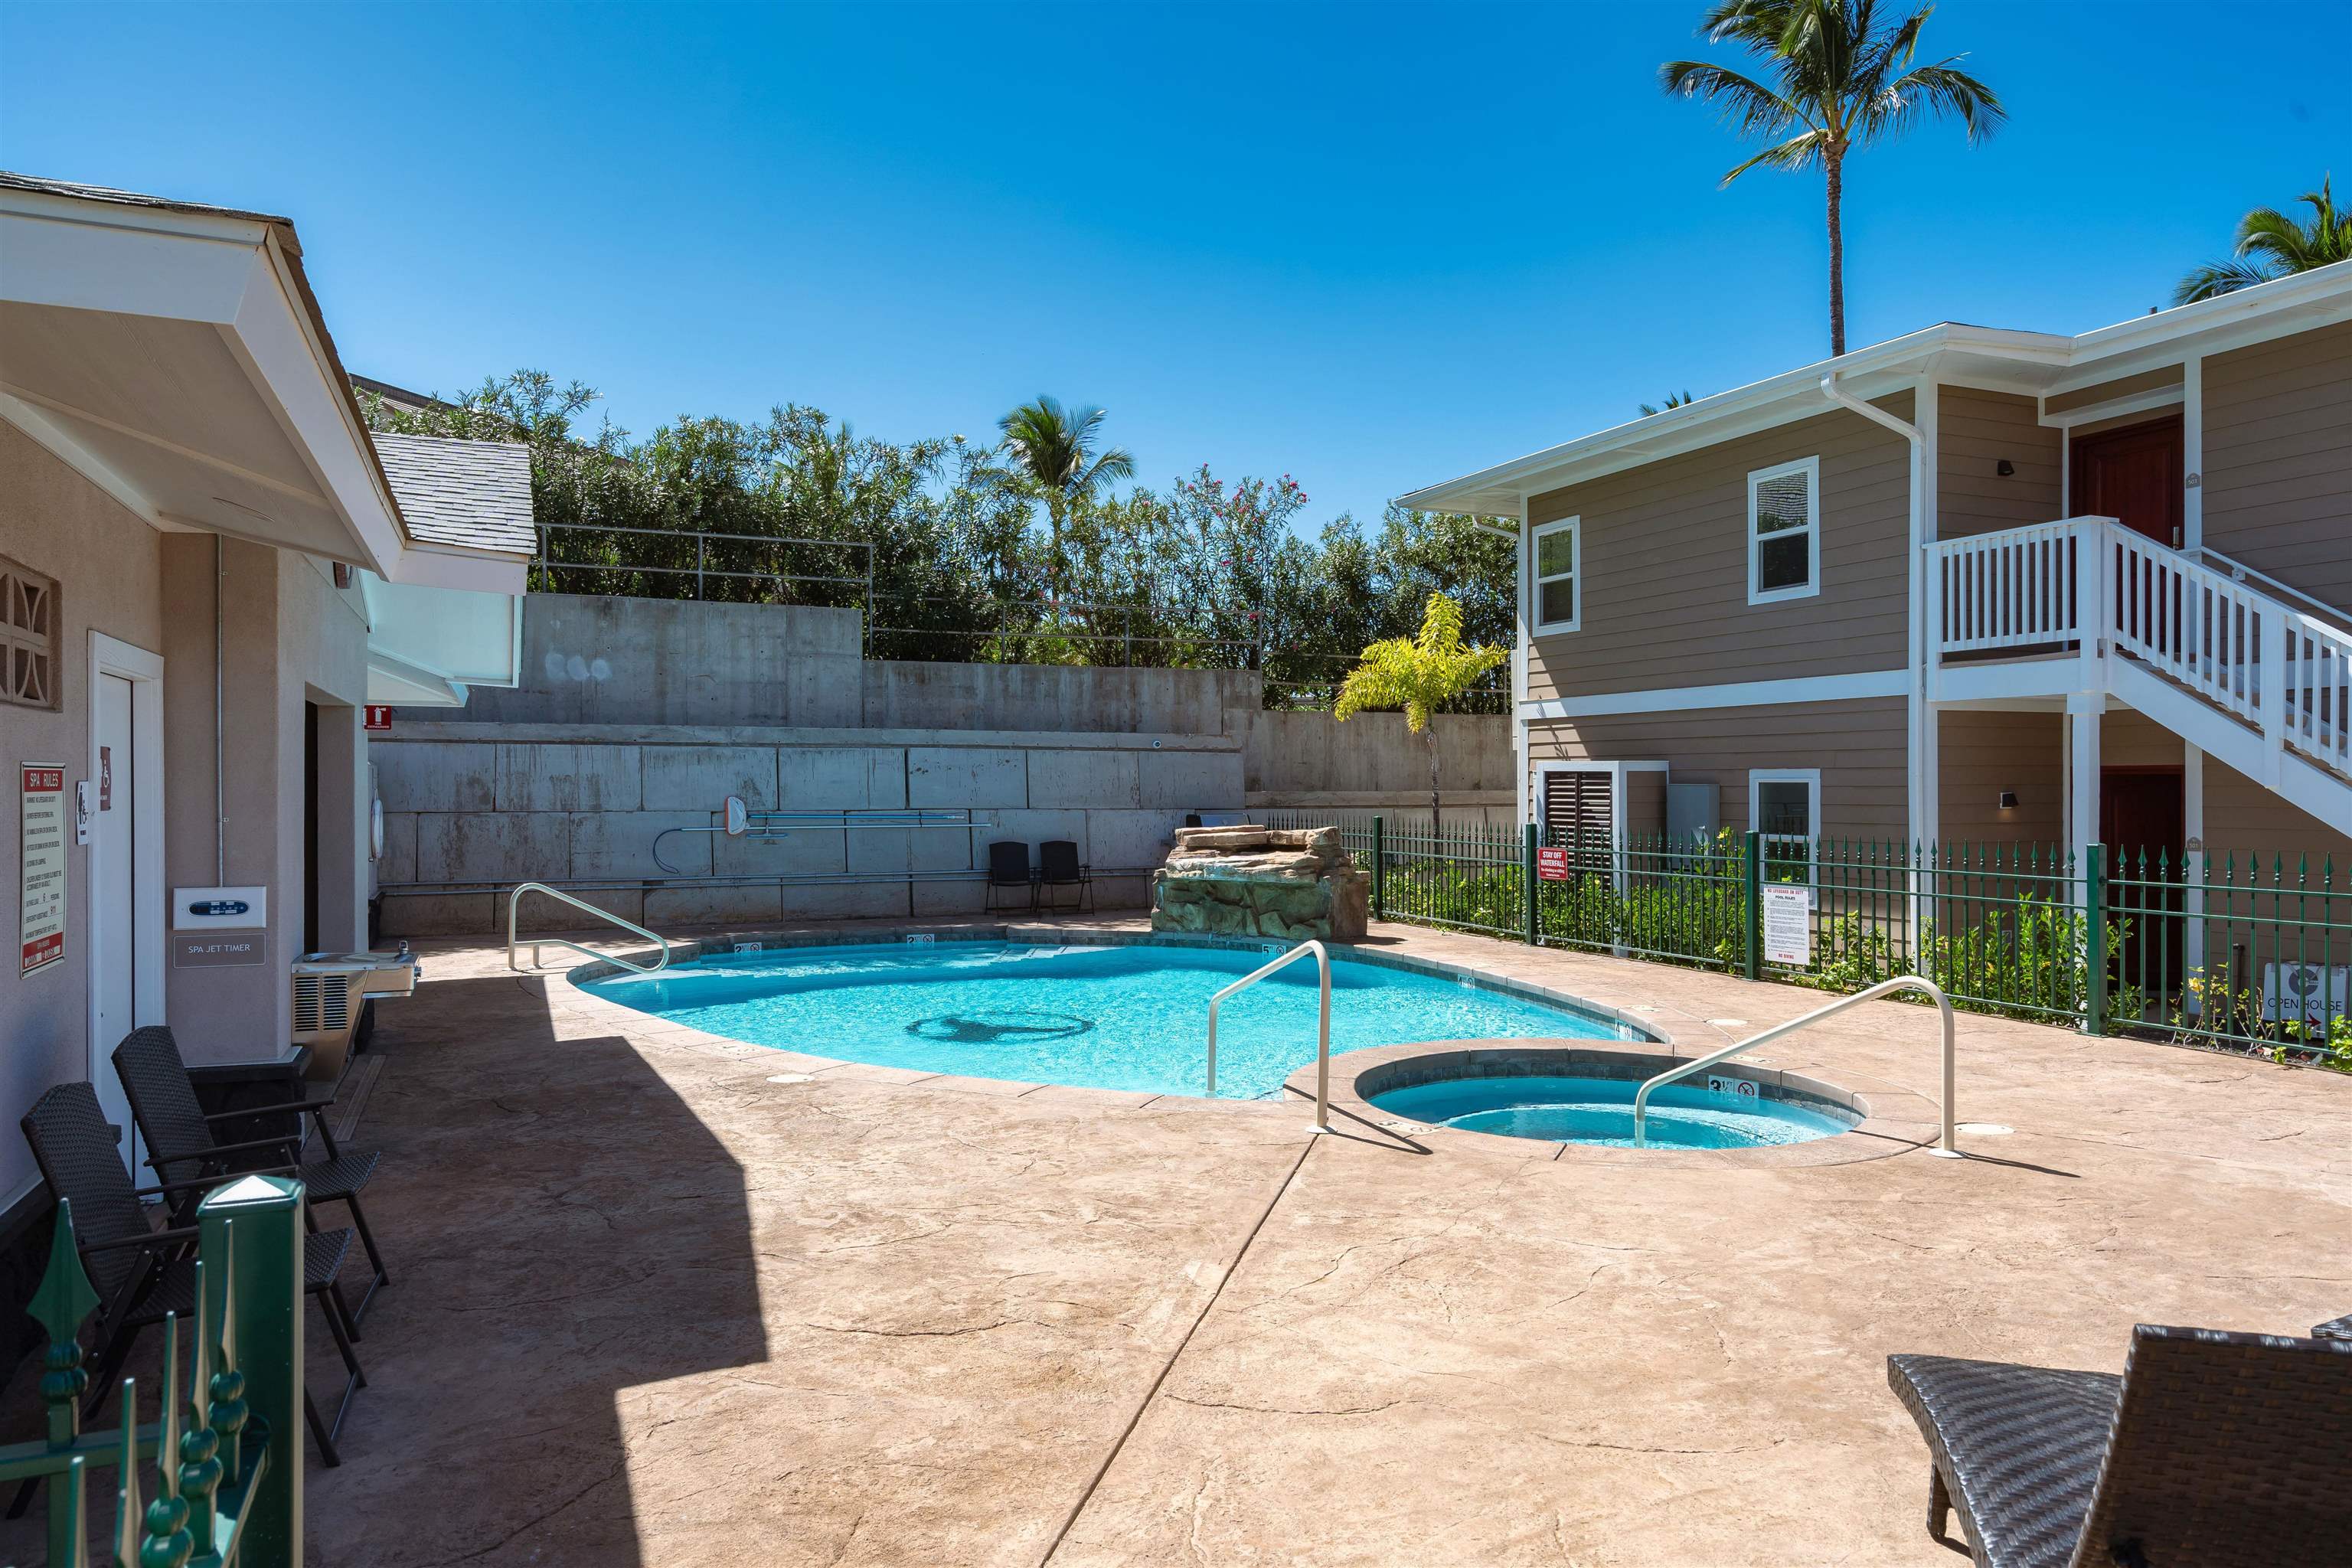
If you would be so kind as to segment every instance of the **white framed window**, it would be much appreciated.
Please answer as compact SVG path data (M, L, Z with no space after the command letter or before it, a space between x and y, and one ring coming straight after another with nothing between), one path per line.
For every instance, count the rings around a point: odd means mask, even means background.
M1530 619L1535 634L1546 635L1578 631L1580 625L1580 518L1570 517L1536 527L1531 532Z
M1815 855L1821 834L1822 771L1818 769L1756 769L1748 773L1749 826L1760 835L1766 882L1803 882L1811 888L1817 882Z
M1819 458L1814 457L1753 471L1748 477L1748 603L1755 605L1814 595L1820 593Z

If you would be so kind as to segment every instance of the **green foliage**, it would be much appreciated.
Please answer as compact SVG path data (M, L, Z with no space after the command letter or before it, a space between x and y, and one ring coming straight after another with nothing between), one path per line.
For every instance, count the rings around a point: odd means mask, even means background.
M2176 1041L2186 1042L2218 1037L2284 1064L2318 1067L2352 1074L2352 1014L2338 1013L2323 1023L2295 1018L2266 1018L2263 997L2250 987L2231 987L2226 977L2218 978L2198 968L2185 979L2182 1004L2168 1017ZM2192 1020L2186 1003L2193 995L2199 1005Z
M1384 639L1364 647L1360 663L1348 673L1332 713L1340 722L1363 710L1402 710L1410 731L1422 736L1429 765L1433 828L1441 826L1440 755L1430 721L1435 710L1465 694L1482 676L1508 659L1508 648L1465 645L1462 639L1463 616L1460 605L1444 593L1430 594L1421 626L1414 637Z
M1068 410L1045 397L1005 416L1002 447L950 437L897 444L864 437L816 409L787 404L757 422L686 416L638 441L609 425L585 429L595 392L530 370L485 383L458 399L408 410L360 389L371 429L524 443L531 448L535 517L547 531L548 560L531 584L543 591L865 607L870 545L876 658L1264 669L1270 701L1324 705L1335 699L1342 671L1369 643L1412 633L1432 591L1456 595L1477 638L1509 641L1513 626L1514 547L1459 518L1391 509L1372 539L1344 513L1310 540L1296 531L1308 499L1293 479L1223 480L1204 465L1167 488L1109 491L1132 468L1124 452L1098 449L1100 410ZM697 542L695 531L748 536Z
M2324 177L2320 189L2299 197L2314 210L2307 223L2270 206L2253 209L2242 217L2230 260L2201 265L2185 277L2176 288L2172 303L2179 305L2226 294L2273 279L2352 259L2352 210L2338 211L2332 199L2332 178Z

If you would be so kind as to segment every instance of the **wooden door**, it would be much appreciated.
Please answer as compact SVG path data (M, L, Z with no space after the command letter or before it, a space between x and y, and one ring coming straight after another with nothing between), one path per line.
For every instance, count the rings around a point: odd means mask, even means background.
M2146 423L2078 437L2072 443L2070 512L2075 516L2111 516L2147 537L2173 548L2181 548L2184 513L2183 433L2181 417L2176 415Z
M2115 955L2115 978L2141 987L2162 1011L2182 983L2182 881L2185 837L2184 773L2180 768L2104 768L2101 773L2100 838L2107 847L2110 917L2126 926Z

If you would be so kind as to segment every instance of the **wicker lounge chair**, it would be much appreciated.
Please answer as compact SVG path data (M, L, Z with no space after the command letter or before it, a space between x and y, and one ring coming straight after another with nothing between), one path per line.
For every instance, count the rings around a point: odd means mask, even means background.
M1042 903L1047 889L1069 887L1076 889L1071 908L1075 910L1090 910L1094 908L1090 868L1080 860L1076 845L1074 841L1057 840L1040 843L1037 882Z
M988 844L988 874L984 909L992 912L1006 907L1003 900L1011 889L1019 889L1024 909L1034 913L1037 903L1035 880L1030 861L1029 845L1024 841L998 840Z
M1910 1354L1889 1357L1888 1382L1918 1423L1931 1454L1928 1534L1988 1568L2340 1568L2352 1559L2352 1489L2344 1485L2344 1456L2352 1453L2352 1342L2138 1325L2123 1376ZM1959 1512L1969 1545L1949 1541L1944 1529L1949 1511Z
M359 1195L374 1173L380 1156L373 1152L345 1152L338 1147L324 1112L334 1102L331 1095L287 1105L285 1111L313 1118L326 1157L304 1160L299 1131L223 1143L216 1141L213 1129L222 1122L249 1121L279 1109L268 1106L207 1115L202 1109L171 1028L151 1025L131 1032L115 1050L112 1060L150 1154L146 1162L165 1183L193 1183L219 1178L253 1164L296 1167L310 1204L341 1203L346 1206L373 1270L368 1288L350 1314L352 1335L377 1289L390 1279L363 1213Z
M185 1318L193 1311L196 1226L184 1226L152 1231L141 1197L151 1194L175 1197L192 1189L184 1183L135 1190L121 1161L117 1131L107 1122L92 1085L77 1080L50 1088L20 1121L52 1198L71 1201L81 1262L100 1298L94 1348L97 1363L83 1418L93 1418L102 1405L141 1329L173 1311ZM306 1237L304 1288L318 1302L349 1374L332 1423L323 1422L306 1387L303 1397L307 1422L328 1467L341 1463L334 1441L353 1394L367 1382L350 1341L348 1319L334 1281L351 1250L352 1230L313 1231ZM21 1510L30 1489L21 1492L12 1513ZM192 1184L197 1190L219 1184L218 1180Z

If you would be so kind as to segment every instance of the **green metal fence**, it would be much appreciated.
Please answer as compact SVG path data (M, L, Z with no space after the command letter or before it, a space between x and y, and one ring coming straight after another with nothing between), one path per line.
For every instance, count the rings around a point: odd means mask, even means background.
M1906 846L1891 842L1723 833L1706 838L1538 839L1536 827L1447 829L1380 816L1339 826L1343 843L1371 876L1373 916L1549 945L1669 962L1846 994L1903 973L1927 975L1971 1010L2275 1057L2352 1070L2352 890L2333 865L2274 858L2133 855L2114 865L2105 846L2092 846L2081 865L2065 850L2033 845ZM1276 812L1269 826L1324 826L1313 813Z

